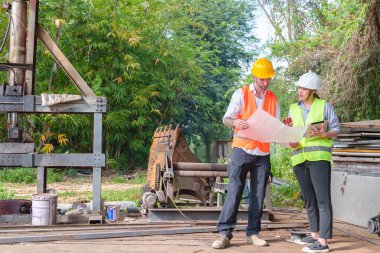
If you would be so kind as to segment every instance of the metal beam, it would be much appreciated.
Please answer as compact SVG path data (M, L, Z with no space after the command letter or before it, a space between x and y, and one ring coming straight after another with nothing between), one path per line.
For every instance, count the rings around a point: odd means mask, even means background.
M93 190L92 207L92 211L97 212L101 211L101 176L102 170L101 166L94 166L93 169ZM93 150L94 154L98 154L101 155L102 149L102 113L94 113L94 124L93 145Z
M78 72L69 61L44 29L37 23L37 33L38 37L50 52L57 62L62 68L78 88L83 95L88 96L96 96L95 94L88 85Z
M100 167L105 166L105 154L34 154L34 166L53 167L67 167L65 166L74 167Z
M207 226L205 227L192 227L168 229L160 229L134 230L115 231L103 232L88 232L76 233L74 232L65 234L61 234L33 235L20 235L13 237L4 237L0 238L0 244L20 243L33 242L45 242L49 241L72 240L101 239L106 238L136 237L139 236L162 235L186 234L193 233L203 233L216 232L216 226ZM241 230L245 228L245 226L237 226L236 230Z
M38 167L37 172L37 194L41 194L46 192L47 186L47 168L43 167Z
M82 100L66 102L50 106L42 106L42 100L41 96L31 96L27 95L25 96L0 96L0 112L13 112L36 113L68 113L72 114L91 113L106 113L107 108L106 107L107 101L105 97L82 97Z
M217 221L219 217L221 211L221 207L209 207L205 208L178 208L180 209L172 208L150 208L148 211L148 222L169 221L184 221L188 220L199 221ZM246 221L248 217L248 209L243 209L239 208L237 215L237 219L241 221ZM268 210L264 208L262 217L262 221L269 221L270 215Z
M34 148L35 144L33 143L0 143L0 154L19 154L34 153Z
M36 59L37 38L36 31L36 27L38 20L39 0L29 0L28 21L27 41L26 48L26 63L32 65L32 70L26 70L25 77L25 86L24 95L34 95L35 73L36 65L35 67Z
M0 166L19 167L105 167L105 154L84 154L76 153L74 154L0 154Z

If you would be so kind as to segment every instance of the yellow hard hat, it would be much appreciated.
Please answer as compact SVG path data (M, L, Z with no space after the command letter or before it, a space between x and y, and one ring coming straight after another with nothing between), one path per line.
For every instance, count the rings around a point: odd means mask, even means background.
M252 74L256 77L260 78L261 79L272 78L275 74L271 61L265 58L260 58L256 60L256 61L253 65L252 70Z

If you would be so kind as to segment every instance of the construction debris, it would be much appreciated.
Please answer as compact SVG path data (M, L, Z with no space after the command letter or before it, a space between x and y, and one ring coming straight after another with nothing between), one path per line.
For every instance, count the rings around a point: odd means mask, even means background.
M347 171L358 173L380 173L377 168L380 166L380 120L375 120L371 121L367 121L348 123L341 123L341 131L334 141L332 154L334 162L340 169L344 169Z

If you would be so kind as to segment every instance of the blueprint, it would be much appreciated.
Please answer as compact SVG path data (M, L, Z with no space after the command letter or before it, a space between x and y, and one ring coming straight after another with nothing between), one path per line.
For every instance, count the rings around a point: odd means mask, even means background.
M305 135L308 127L293 127L287 126L280 121L276 118L271 115L260 108L258 108L255 112L247 121L250 125L249 129L239 130L236 134L237 137L244 138L252 139L262 142L289 143L290 142L299 142L301 138Z

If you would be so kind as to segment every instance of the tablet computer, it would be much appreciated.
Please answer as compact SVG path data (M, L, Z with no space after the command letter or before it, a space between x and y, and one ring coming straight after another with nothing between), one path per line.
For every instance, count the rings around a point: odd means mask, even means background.
M315 130L320 131L320 130L325 129L326 132L327 130L327 120L322 121L316 122L310 124L307 129L306 134L307 137L310 137L310 135L314 129Z

